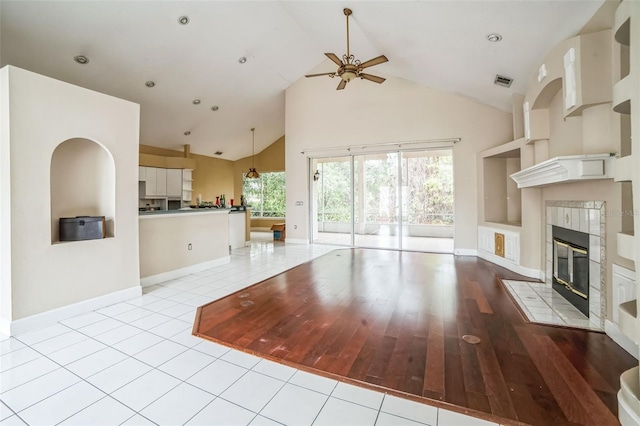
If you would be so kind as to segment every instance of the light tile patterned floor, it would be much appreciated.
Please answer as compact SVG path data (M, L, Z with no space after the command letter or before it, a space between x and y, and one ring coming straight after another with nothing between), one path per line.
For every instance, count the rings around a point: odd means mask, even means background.
M539 323L574 327L600 331L603 331L599 321L592 321L552 288L550 284L545 283L521 281L509 280L503 280L505 287L511 294L529 321Z
M119 425L187 424L194 425L413 425L489 425L493 423L327 379L243 353L191 336L191 328L196 307L288 269L332 250L329 246L284 245L258 235L251 247L235 250L230 264L207 270L144 289L143 296L64 321L47 328L12 337L0 336L0 423L4 425Z

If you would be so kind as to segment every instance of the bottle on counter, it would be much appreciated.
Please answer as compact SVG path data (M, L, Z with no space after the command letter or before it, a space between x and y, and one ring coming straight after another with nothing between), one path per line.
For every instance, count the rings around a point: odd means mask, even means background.
M224 208L226 207L225 203L226 203L225 195L223 194L222 193L221 200L221 207Z

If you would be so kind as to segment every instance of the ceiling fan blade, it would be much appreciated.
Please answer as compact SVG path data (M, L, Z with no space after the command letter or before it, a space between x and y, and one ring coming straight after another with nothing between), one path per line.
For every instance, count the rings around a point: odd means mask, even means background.
M346 87L347 81L343 80L341 80L336 90L342 90Z
M312 77L323 76L327 75L331 76L335 75L335 72L326 72L328 73L323 73L315 74L305 75L305 77Z
M384 82L386 79L384 78L368 74L362 73L360 73L359 76L360 77L367 80L375 82L380 84Z
M369 67L383 63L388 61L388 59L383 55L377 57L363 63L360 66L361 69Z
M333 53L325 53L326 56L339 66L343 66L344 65L342 61Z

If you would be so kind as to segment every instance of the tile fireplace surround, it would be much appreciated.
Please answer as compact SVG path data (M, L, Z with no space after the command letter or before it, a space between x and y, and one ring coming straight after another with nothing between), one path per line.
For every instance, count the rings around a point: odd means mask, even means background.
M589 314L591 322L597 324L604 330L604 323L606 315L606 260L605 256L606 250L605 201L546 201L545 238L545 251L546 267L545 282L550 285L553 277L553 269L552 226L557 226L589 234Z

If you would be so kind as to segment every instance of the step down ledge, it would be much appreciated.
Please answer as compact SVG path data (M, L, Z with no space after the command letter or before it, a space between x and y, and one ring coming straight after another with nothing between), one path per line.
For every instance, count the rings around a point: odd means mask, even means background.
M636 299L620 304L618 310L619 317L618 319L620 331L627 337L633 341L636 345L638 342L637 331L638 327L637 314L637 303Z
M624 372L620 377L621 388L618 394L619 418L622 426L636 426L640 424L640 367L635 367Z

